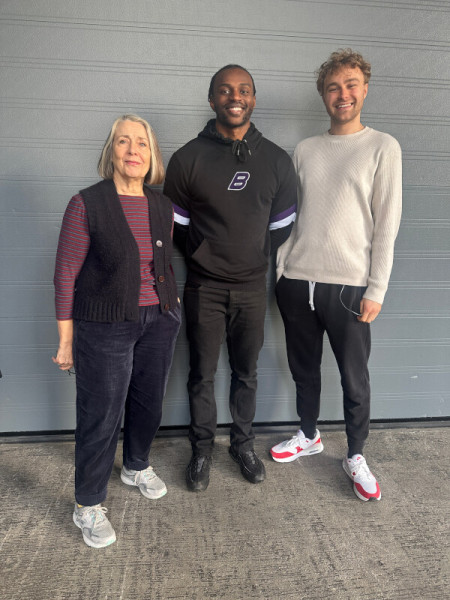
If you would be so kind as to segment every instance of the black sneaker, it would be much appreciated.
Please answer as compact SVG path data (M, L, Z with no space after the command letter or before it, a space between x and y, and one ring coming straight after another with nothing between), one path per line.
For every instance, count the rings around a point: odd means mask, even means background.
M212 457L203 455L197 456L193 455L186 469L186 482L187 486L190 491L202 491L206 490L209 484L209 478L210 468L212 461Z
M245 479L252 483L259 483L264 481L266 473L264 465L253 450L249 450L239 453L230 446L229 452L234 461L239 464L241 472Z

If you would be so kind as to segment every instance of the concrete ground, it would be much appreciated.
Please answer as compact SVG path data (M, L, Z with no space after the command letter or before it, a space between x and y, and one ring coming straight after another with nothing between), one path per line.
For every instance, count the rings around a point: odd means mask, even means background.
M218 436L210 485L206 492L197 494L186 491L183 472L191 454L186 437L157 437L152 452L152 464L168 485L168 495L157 501L146 500L137 489L124 486L119 477L121 462L119 450L105 505L117 534L117 542L104 550L88 548L72 521L73 495L73 441L8 442L0 444L1 483L0 594L1 600L241 600L253 599L276 600L401 600L450 598L450 488L449 483L450 427L422 428L411 427L396 429L373 429L364 455L381 486L382 501L365 503L357 499L341 465L346 440L343 432L323 429L324 453L283 465L269 460L268 448L290 435L286 430L257 434L255 449L265 460L268 480L256 486L246 482L229 456L227 435Z

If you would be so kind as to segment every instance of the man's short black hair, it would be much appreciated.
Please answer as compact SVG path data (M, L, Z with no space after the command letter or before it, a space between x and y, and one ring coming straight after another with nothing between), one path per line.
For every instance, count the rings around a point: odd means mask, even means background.
M243 71L247 73L250 77L252 82L253 88L253 94L256 95L256 89L254 81L252 76L248 70L241 66L237 64L228 64L220 69L215 73L211 79L208 94L208 101L212 98L215 81L217 76L222 72L227 70L238 69Z

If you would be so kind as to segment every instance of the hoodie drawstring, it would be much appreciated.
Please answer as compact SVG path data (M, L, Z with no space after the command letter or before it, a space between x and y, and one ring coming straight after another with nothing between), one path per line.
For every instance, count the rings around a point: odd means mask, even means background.
M314 291L316 283L316 282L309 281L309 304L312 311L316 310L315 309L314 302Z
M232 148L232 154L237 156L240 162L246 162L247 157L246 152L251 157L251 152L247 142L245 139L241 140L238 139L233 141Z

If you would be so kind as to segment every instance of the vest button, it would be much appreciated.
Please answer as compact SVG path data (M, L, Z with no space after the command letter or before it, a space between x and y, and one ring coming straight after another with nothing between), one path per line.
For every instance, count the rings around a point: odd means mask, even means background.
M168 311L170 307L169 304L166 303L164 306L164 310L167 311Z
M156 242L156 246L158 247L162 247L163 246L163 242L161 240L157 240Z
M161 283L165 281L165 277L162 275L161 274L158 278L158 281Z

